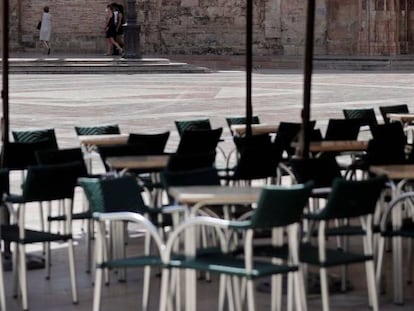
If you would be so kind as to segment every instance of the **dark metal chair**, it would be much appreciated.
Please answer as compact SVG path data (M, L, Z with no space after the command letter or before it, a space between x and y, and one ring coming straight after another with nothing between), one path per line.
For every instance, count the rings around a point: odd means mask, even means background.
M409 110L408 105L404 104L400 104L402 105L381 106L380 105L379 110L385 123L390 123L390 119L387 116L388 113L409 113Z

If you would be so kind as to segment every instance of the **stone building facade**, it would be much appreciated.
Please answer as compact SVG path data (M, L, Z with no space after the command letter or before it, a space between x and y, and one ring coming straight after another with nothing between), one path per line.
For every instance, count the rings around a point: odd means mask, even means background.
M246 0L136 0L136 7L140 29L140 47L143 54L222 54L229 55L245 54L245 16ZM315 54L324 55L393 55L414 53L414 0L316 0ZM38 48L40 44L36 27L44 6L48 5L53 18L52 46L55 51L66 51L86 53L103 53L105 49L105 40L103 31L106 5L111 1L105 0L10 0L10 46L12 51ZM253 26L253 50L256 55L299 55L303 53L307 0L253 0L254 11ZM127 0L115 0L127 8Z

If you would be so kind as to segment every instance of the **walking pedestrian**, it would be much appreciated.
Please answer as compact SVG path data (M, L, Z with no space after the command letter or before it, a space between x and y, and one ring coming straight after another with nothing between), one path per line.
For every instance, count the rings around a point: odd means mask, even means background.
M105 55L112 55L112 47L115 46L118 51L122 54L123 53L123 49L121 47L115 40L117 34L117 30L115 22L114 10L112 6L113 5L108 4L106 10L105 32L105 34L107 42L107 51Z
M40 41L42 41L47 50L47 53L49 56L51 51L50 40L52 28L52 17L50 13L49 12L49 8L50 7L46 6L43 9L43 13L41 17L41 24L39 37Z

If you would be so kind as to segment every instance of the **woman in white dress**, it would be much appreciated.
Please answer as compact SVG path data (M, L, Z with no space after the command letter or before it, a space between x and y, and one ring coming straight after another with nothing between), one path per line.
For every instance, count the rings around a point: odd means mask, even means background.
M51 50L49 40L50 42L50 38L52 29L51 19L51 15L49 12L49 7L48 6L44 7L43 12L41 19L41 25L39 38L43 43L47 49L47 54L49 55Z

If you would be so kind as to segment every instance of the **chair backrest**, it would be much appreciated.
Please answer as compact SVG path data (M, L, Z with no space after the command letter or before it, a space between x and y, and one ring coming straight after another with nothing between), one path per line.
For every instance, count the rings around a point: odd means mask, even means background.
M141 144L142 146L142 150L146 152L150 155L151 154L163 154L169 137L171 132L164 132L162 133L150 134L130 133L128 139L127 143L136 145Z
M387 116L388 113L409 113L409 110L408 105L404 104L403 104L399 105L385 106L380 106L379 109L381 114L384 121L384 123L390 123L390 119Z
M309 181L313 181L315 188L331 187L332 183L334 179L342 177L341 174L340 168L338 164L334 155L326 154L316 158L298 159L295 158L290 160L290 165L293 173L298 183L305 183Z
M297 138L302 126L301 123L289 122L280 122L279 124L277 133L275 139L275 143L282 152L286 152L289 158L295 154L295 149L296 148L292 147L292 142ZM316 121L310 121L310 129L313 130L316 124Z
M165 170L161 172L161 181L165 189L172 186L189 186L212 185L220 185L220 179L218 173L216 169L211 167L197 169L181 171L175 171Z
M2 168L4 169L0 169L0 196L1 194L0 202L3 201L3 195L5 194L9 194L10 190L10 184L9 171L10 170Z
M365 180L347 180L340 178L334 180L331 191L329 194L327 203L320 213L320 216L327 220L332 219L340 219L356 217L375 213L376 205L378 200L387 180L386 176L381 176Z
M276 177L277 169L280 159L280 150L276 148L275 144L272 143L270 135L265 134L263 135L255 135L243 137L234 137L234 141L238 152L238 158L233 177L236 179L246 180L261 179L269 177Z
M120 144L118 145L108 145L98 146L98 152L100 156L106 170L109 171L110 169L106 162L107 157L123 156L146 155L148 155L147 151L146 151L144 146L141 144Z
M372 134L373 138L369 142L365 158L369 165L402 164L406 162L405 145L406 147L406 138L401 123L397 122L393 122L391 123L378 125L372 129Z
M198 130L208 130L212 129L210 121L208 118L199 118L201 119L181 120L176 120L175 123L180 138L185 131Z
M103 179L99 178L79 178L79 184L83 189L89 202L89 206L92 212L97 212L101 213L110 212L134 212L142 214L148 212L148 210L141 196L141 190L135 178L131 176L123 176L116 178L107 178Z
M360 121L357 119L329 119L327 129L325 135L324 140L357 140L360 129Z
M65 164L63 163L79 162L83 168L83 172L82 176L88 176L86 165L84 159L82 150L79 148L67 148L69 149L49 150L42 150L36 152L36 157L38 164L42 165Z
M375 112L373 108L366 108L364 109L343 109L343 113L346 119L358 119L360 122L360 126L369 126L370 128L374 127L378 124Z
M12 131L13 139L14 137L15 142L24 143L48 142L49 144L50 149L58 149L58 145L56 136L55 131L54 129L40 129L38 130L26 130Z
M98 135L115 134L119 134L121 133L120 128L118 124L109 124L107 125L86 126L76 126L74 127L75 131L78 136L85 135Z
M77 180L83 173L83 166L78 162L72 162L74 163L69 163L53 165L45 165L29 166L27 172L26 178L23 186L23 190L22 194L23 198L26 202L39 201L47 201L65 199L73 199L74 190L77 184Z
M166 169L170 171L182 171L198 169L203 168L211 168L215 167L216 155L216 151L206 153L193 153L185 154L187 153L181 154L177 153L169 155L169 159L167 164Z
M259 198L257 208L255 209L251 219L251 224L254 229L267 229L277 227L287 226L301 221L304 209L308 203L312 188L312 183L308 183L306 184L300 184L289 187L279 186L266 186L263 188Z
M222 128L215 128L217 129L203 130L186 130L182 135L177 148L176 153L179 154L186 154L209 153L215 151L219 143L222 132Z
M56 150L51 147L50 141L46 140L39 141L30 143L10 142L6 143L2 147L3 166L11 170L25 170L28 166L37 164L36 153L41 150Z
M231 126L233 125L246 124L247 118L244 116L238 116L236 117L227 117L225 118L230 131L231 135L234 136L234 132L232 130ZM251 124L260 124L260 120L258 116L257 115L253 115L251 120Z

